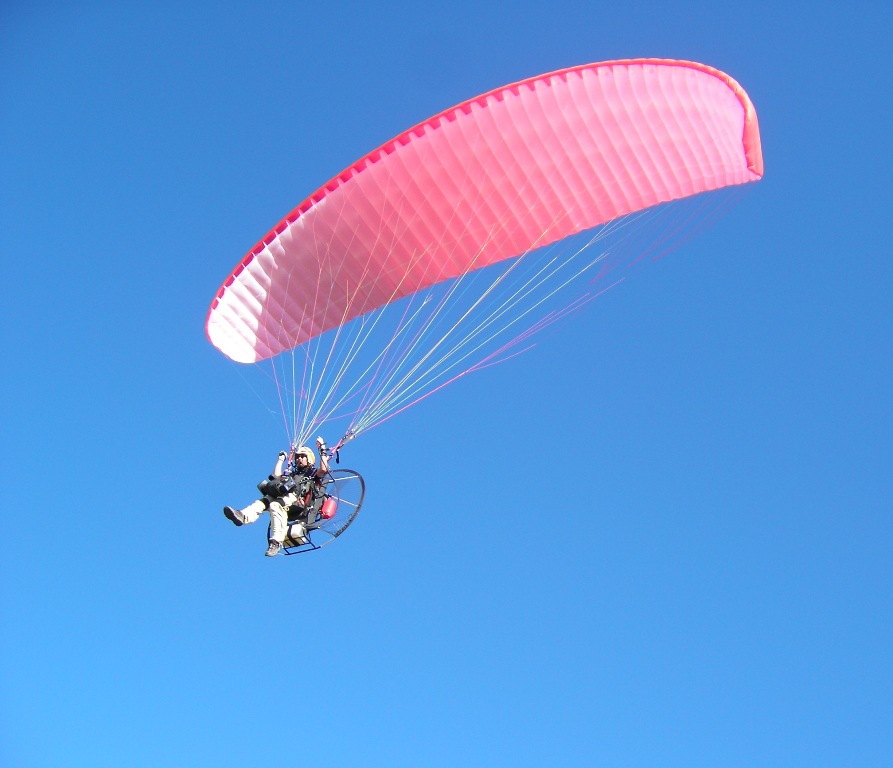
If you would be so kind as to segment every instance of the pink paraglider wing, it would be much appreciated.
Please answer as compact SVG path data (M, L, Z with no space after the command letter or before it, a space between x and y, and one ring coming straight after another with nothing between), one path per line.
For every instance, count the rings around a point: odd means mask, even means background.
M249 252L219 290L208 314L206 329L212 344L238 362L254 362L276 355L374 309L433 284L527 252L637 210L711 190L760 179L763 171L757 115L747 95L731 77L701 64L645 59L585 65L529 79L469 100L418 125L356 162L298 206Z

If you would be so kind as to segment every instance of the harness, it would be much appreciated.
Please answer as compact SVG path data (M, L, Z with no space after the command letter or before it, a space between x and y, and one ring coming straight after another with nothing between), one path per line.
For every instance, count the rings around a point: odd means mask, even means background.
M294 492L301 500L320 483L316 482L315 470L311 467L309 473L294 474L289 476L290 484Z
M268 500L283 498L294 493L297 497L297 503L291 506L301 509L311 506L325 495L325 484L317 479L315 469L311 467L307 472L295 472L277 477L271 476L257 484L259 492Z

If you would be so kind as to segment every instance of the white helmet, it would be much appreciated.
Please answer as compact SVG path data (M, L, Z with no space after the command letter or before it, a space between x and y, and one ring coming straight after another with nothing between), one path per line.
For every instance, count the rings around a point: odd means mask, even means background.
M297 456L302 454L306 456L308 461L308 465L315 465L316 459L314 452L310 448L306 446L302 446L294 450L293 455L295 461L297 460Z

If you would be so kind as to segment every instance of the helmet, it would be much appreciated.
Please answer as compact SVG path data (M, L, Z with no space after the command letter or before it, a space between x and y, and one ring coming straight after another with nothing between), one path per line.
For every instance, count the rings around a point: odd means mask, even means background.
M296 460L298 455L302 454L306 455L309 465L314 465L316 462L316 458L314 452L310 448L305 446L300 447L295 449L293 453L294 459Z

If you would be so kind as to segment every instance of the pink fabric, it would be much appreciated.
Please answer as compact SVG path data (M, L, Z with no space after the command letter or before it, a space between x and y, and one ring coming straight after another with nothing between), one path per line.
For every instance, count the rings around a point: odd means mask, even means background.
M355 163L298 206L249 252L218 292L207 317L207 336L224 354L239 362L255 362L296 346L344 322L432 284L520 254L639 209L710 190L760 179L763 169L757 115L745 92L729 76L703 65L663 60L631 60L580 66L523 81L472 99L421 123Z

